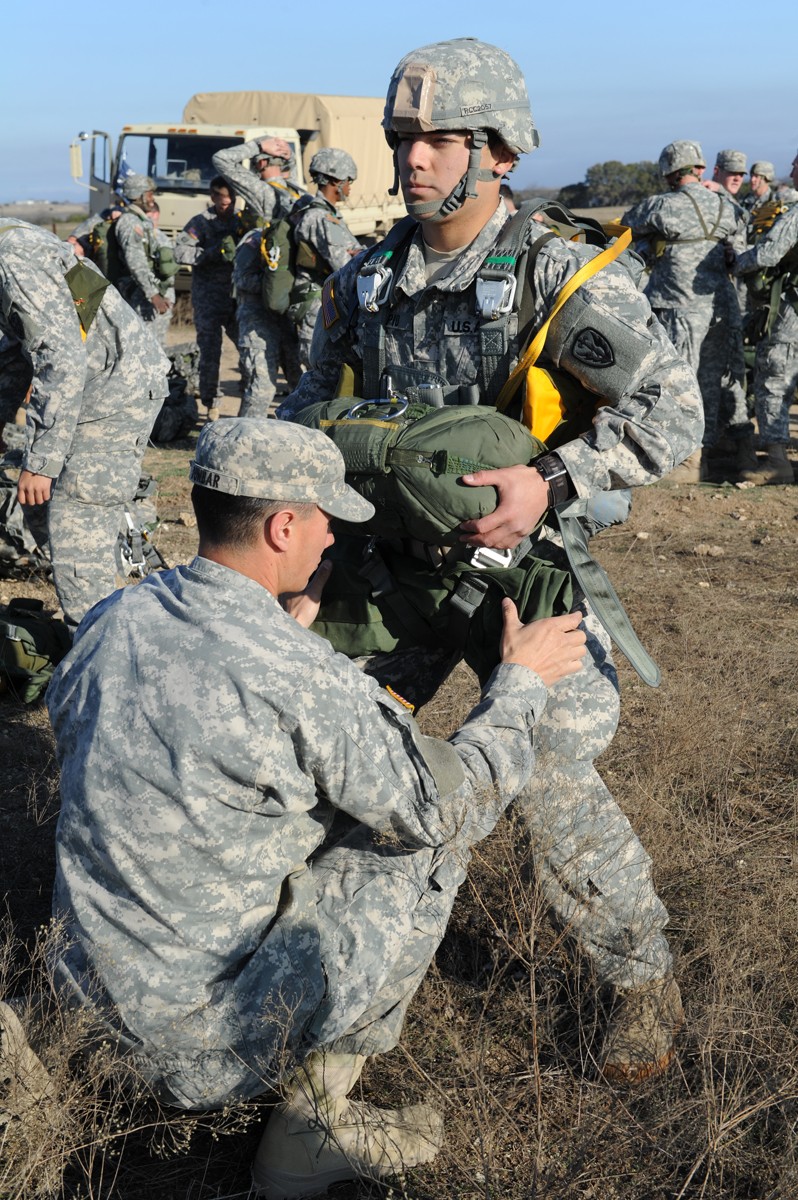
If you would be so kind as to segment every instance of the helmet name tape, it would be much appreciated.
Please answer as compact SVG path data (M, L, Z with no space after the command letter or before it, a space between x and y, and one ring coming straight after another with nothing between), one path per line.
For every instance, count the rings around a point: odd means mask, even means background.
M483 112L492 111L493 107L492 103L488 102L483 102L485 103L468 106L460 106L460 116L467 116L477 114Z

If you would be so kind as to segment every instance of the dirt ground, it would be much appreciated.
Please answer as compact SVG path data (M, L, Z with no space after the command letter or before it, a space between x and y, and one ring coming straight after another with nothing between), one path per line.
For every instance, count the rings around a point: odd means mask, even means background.
M652 857L659 892L671 915L670 937L688 1014L677 1063L666 1079L647 1083L632 1094L598 1080L591 1060L604 1020L585 972L572 962L566 938L549 928L536 890L522 831L510 816L481 848L432 972L414 1003L401 1048L366 1070L366 1094L382 1102L433 1095L446 1111L447 1143L436 1164L413 1173L401 1194L421 1200L534 1200L700 1200L788 1200L798 1194L798 970L796 903L798 668L798 487L674 486L664 482L636 492L630 521L593 541L594 552L608 569L641 638L663 670L662 686L649 690L621 660L622 714L619 732L599 767ZM8 695L0 697L0 860L8 924L20 941L12 955L25 977L26 955L49 916L58 778L45 709L22 709ZM245 1196L256 1128L218 1140L199 1129L165 1162L133 1135L125 1138L117 1165L68 1170L63 1195L168 1200ZM144 464L159 480L157 544L170 565L187 560L196 549L185 473L197 433L177 445L150 449ZM460 668L421 718L425 730L445 735L459 723L477 694L472 676ZM0 580L0 603L21 594L54 598L48 582ZM225 346L223 413L238 411L235 354ZM366 1185L341 1185L333 1195L348 1200L384 1193Z

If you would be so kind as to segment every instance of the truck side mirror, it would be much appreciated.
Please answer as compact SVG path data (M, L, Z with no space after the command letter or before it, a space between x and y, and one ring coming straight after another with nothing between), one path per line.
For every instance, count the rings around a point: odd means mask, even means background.
M82 145L78 139L70 144L70 170L72 178L76 181L81 181L83 174Z

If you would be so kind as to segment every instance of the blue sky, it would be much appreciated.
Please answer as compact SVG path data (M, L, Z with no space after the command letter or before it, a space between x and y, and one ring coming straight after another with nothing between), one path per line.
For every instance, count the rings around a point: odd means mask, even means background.
M169 0L164 4L108 4L69 8L49 0L9 7L3 18L5 52L0 91L0 202L19 198L78 199L86 195L69 178L68 144L80 129L101 128L116 135L123 123L177 120L188 97L196 91L253 89L382 95L396 60L413 47L454 36L475 36L502 46L516 58L525 74L542 146L518 166L517 186L557 186L583 179L587 167L598 161L656 159L663 145L677 138L698 139L711 163L718 148L740 148L752 158L770 159L785 178L798 141L794 71L798 31L798 4L773 0L762 9L740 0L714 5L679 0L637 7L574 0L568 5L460 0L460 4L436 5L423 0L401 3L355 0L253 5L205 0Z

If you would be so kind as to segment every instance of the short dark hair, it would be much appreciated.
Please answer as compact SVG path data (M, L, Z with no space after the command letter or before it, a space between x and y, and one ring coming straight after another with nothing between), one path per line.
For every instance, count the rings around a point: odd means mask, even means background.
M227 190L234 202L236 199L236 193L234 188L222 175L217 175L210 180L209 191L216 191Z
M211 545L246 546L257 541L264 522L277 512L290 507L302 519L309 518L317 507L314 503L297 503L286 501L235 495L194 484L191 496L200 538Z

